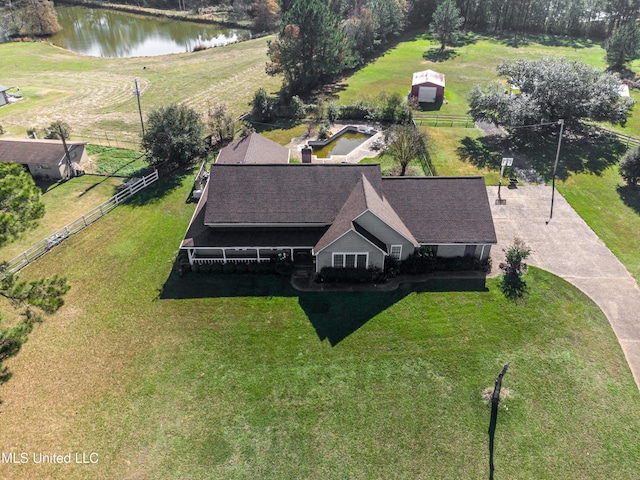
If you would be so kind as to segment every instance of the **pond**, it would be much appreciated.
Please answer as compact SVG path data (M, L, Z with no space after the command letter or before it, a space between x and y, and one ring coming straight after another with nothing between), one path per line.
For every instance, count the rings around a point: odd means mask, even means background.
M347 127L344 131L331 138L331 141L325 145L313 145L315 144L324 142L308 142L317 158L329 158L333 155L347 155L362 144L372 136L370 134L358 132L355 127Z
M146 56L155 56L193 51L195 47L201 45L207 47L220 46L238 41L251 35L250 30L234 29L212 24L204 24L128 13L110 10L74 6L70 7L56 7L59 22L64 30L48 39L51 43L74 52L95 57L115 57L122 58Z

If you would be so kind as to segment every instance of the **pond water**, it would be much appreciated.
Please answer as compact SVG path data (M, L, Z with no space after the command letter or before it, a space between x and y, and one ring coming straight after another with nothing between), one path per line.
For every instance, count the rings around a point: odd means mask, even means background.
M328 158L334 155L346 155L362 144L372 136L370 135L357 132L352 132L348 131L335 138L324 147L313 147L313 153L319 158Z
M250 37L250 30L232 29L217 25L173 20L143 15L139 15L105 9L97 9L78 6L56 8L59 22L64 30L48 39L51 43L74 52L97 57L115 57L122 58L146 56L153 56L194 51L194 47L201 45L208 47L220 46Z

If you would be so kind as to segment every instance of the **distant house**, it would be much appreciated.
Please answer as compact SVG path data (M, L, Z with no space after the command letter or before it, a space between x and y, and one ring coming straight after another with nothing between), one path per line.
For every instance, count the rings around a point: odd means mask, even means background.
M34 178L42 178L56 180L69 178L75 175L79 164L87 158L86 147L86 142L78 142L66 141L70 156L71 168L69 170L69 162L66 156L62 140L10 139L0 139L0 162L22 164Z
M436 72L432 70L426 70L419 72L414 72L413 77L412 86L410 96L415 97L422 103L430 103L441 102L444 100L445 84L445 78L444 74Z
M2 85L0 85L0 107L9 103L9 98L7 92L9 88Z
M290 150L256 133L251 134L221 149L216 160L217 164L262 164L267 163L288 164L290 159Z
M296 261L312 260L318 273L324 267L355 268L383 267L386 256L403 260L421 246L430 246L439 257L472 256L484 261L489 257L490 249L497 241L483 177L381 177L380 165L304 164L279 165L275 164L249 165L215 163L211 168L209 178L180 248L187 251L190 264L267 261L284 252Z

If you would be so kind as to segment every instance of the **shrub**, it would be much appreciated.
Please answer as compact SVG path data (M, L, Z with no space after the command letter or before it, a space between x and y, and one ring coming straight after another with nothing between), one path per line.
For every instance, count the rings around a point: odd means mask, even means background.
M522 278L527 269L527 264L523 262L528 258L532 251L521 239L516 237L513 244L502 251L505 253L506 261L500 264L499 268L504 271L501 286L503 292L507 298L514 299L522 297L526 290L526 283Z
M275 264L275 271L279 274L285 276L291 275L293 271L293 261L289 255L285 253L280 253L277 257Z
M304 118L306 114L306 106L299 96L294 95L291 99L289 106L290 110L290 115L292 119L296 120L300 120Z
M433 252L430 247L421 247L406 258L400 265L400 273L407 274L417 274L426 273L434 270L435 264Z
M275 110L277 102L275 98L269 97L267 93L263 88L260 88L254 92L254 96L249 105L252 107L251 111L251 115L254 120L260 122L268 122L272 120L275 114Z
M324 267L321 271L317 281L328 283L348 283L352 284L375 283L383 283L387 278L383 271L375 266L368 269L362 268L342 268Z
M620 161L619 172L629 186L636 187L640 178L640 147L638 147L627 151Z
M235 264L236 268L236 272L234 273L241 274L246 274L248 271L248 264L246 263L239 263Z
M210 264L209 272L215 274L219 274L223 273L223 264L221 263L212 263L214 264Z
M223 263L222 272L225 274L231 274L236 273L236 264L232 263L225 263L224 265Z
M331 136L330 125L328 122L323 122L320 127L318 135L319 139L324 140L330 137Z

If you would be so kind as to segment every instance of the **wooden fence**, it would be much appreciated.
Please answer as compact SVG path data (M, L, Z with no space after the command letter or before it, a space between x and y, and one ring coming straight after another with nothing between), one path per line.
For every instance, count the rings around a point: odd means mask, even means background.
M441 126L447 126L451 127L456 126L467 128L474 127L474 121L469 115L458 115L434 113L435 114L427 113L415 113L413 119L416 125Z
M73 234L78 232L90 225L123 202L152 183L158 180L158 171L154 170L151 174L148 175L129 183L125 183L122 190L108 200L73 221L64 227L40 241L4 265L0 274L5 272L12 273L17 272L31 263Z

